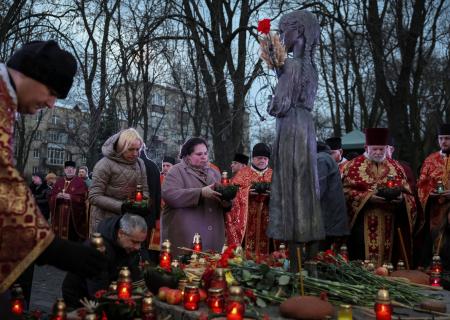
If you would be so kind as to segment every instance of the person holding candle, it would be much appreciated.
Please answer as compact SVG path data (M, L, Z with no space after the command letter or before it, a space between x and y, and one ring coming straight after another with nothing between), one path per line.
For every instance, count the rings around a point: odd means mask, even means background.
M430 265L433 254L439 255L442 260L444 270L450 270L450 236L449 225L450 201L450 124L444 124L439 128L438 137L438 141L440 150L431 154L425 159L421 169L417 185L420 202L425 215L425 225L423 231L425 234L425 242L421 264L424 266ZM436 188L440 182L443 187L443 191Z
M411 266L411 238L416 216L416 205L403 169L397 161L386 157L388 134L388 128L367 128L366 133L366 152L347 163L344 168L342 175L344 193L346 200L351 234L347 243L350 260L361 259L375 259L378 266L385 261L391 261L395 264L399 258L405 260L405 253ZM404 192L399 193L398 197L390 201L378 195L380 187L385 187L390 175L394 178L396 187L401 187Z
M102 147L103 158L98 161L93 170L93 177L91 186L89 190L89 200L91 205L90 228L90 233L96 232L97 225L106 218L128 212L140 214L145 217L150 214L149 209L144 206L140 212L138 208L132 208L125 200L135 199L137 186L141 185L143 189L143 198L148 199L149 194L146 167L144 161L139 157L143 144L143 140L137 131L132 128L121 131L108 138Z
M16 114L35 114L39 109L55 107L56 99L65 99L72 85L77 67L76 60L72 54L60 48L57 42L51 40L47 41L32 41L17 49L6 64L0 62L0 221L0 296L0 319L10 319L10 293L9 289L14 282L28 283L32 280L18 279L27 270L32 270L35 261L39 264L50 264L59 268L91 276L98 274L106 262L103 256L95 250L69 241L56 238L50 226L40 211L26 182L14 165L13 158L14 126ZM30 297L25 292L25 300Z
M252 154L251 165L243 168L233 177L231 183L240 186L233 204L231 211L226 214L226 223L227 245L245 245L245 253L249 256L269 255L270 242L266 232L268 227L269 215L269 202L270 196L268 190L262 193L257 193L252 189L253 183L270 183L272 180L272 170L269 166L269 161L271 154L271 149L266 143L258 143L253 147Z
M167 174L162 185L162 197L165 203L161 217L161 240L169 239L172 244L172 256L189 253L178 248L181 247L191 248L193 236L196 232L201 234L203 251L213 250L219 253L225 240L224 213L224 207L229 207L230 203L221 200L218 192L214 191L214 185L220 181L220 173L209 166L207 142L203 138L195 137L187 140L181 148L180 155L181 162L173 166Z
M121 216L116 215L112 217L105 219L98 225L98 231L101 235L104 241L105 248L104 253L108 263L107 268L97 277L81 277L73 273L68 273L65 278L62 285L62 291L64 299L67 305L72 308L76 308L81 306L79 299L85 297L92 298L97 291L102 289L106 290L111 282L117 280L119 276L119 272L122 267L126 267L130 270L132 282L138 281L142 279L142 275L139 267L145 261L149 261L148 253L145 247L145 242L147 235L147 225L144 218L140 216L131 214L125 214ZM90 241L86 241L84 245L91 246Z

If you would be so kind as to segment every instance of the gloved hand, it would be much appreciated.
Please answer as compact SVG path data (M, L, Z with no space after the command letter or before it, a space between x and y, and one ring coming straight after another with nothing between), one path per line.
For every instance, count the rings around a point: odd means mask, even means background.
M82 244L61 239L55 238L51 244L47 248L36 260L37 264L48 264L56 267L60 269L74 273L82 277L90 277L97 276L103 270L107 268L107 258L95 249L91 247Z
M214 184L211 184L211 185L204 187L201 190L201 195L203 198L210 199L214 199L218 201L221 201L221 197L220 199L221 194L218 192L213 190Z

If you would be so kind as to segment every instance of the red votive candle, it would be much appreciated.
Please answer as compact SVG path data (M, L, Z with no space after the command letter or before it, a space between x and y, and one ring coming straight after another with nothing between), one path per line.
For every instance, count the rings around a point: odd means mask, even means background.
M227 320L242 320L244 317L245 312L245 308L243 302L239 301L230 301L227 306L227 313L226 311Z
M384 289L379 289L381 290L378 290L376 302L374 306L375 316L376 314L376 320L391 320L392 318L392 306L390 301L389 294L388 290Z
M231 286L229 289L229 296L227 304L226 311L227 320L241 320L244 318L245 310L245 305L242 298L243 292L241 287L237 286Z
M119 281L117 286L118 294L118 298L121 299L129 299L131 296L131 282Z
M430 285L434 287L440 287L441 285L441 281L440 272L431 272L430 281Z
M210 288L208 291L208 306L212 313L218 314L223 312L224 310L224 304L223 289L221 288Z
M161 246L161 250L159 260L159 266L164 269L170 269L171 267L171 259L170 248L171 244L169 240L166 239L162 244Z
M184 292L184 308L187 310L191 311L198 310L199 306L200 296L199 291L197 286L190 285L186 285Z
M24 304L23 299L17 298L11 300L11 313L15 315L22 315L24 311Z
M201 237L199 233L195 233L193 239L193 248L194 252L201 252L202 250L202 246Z

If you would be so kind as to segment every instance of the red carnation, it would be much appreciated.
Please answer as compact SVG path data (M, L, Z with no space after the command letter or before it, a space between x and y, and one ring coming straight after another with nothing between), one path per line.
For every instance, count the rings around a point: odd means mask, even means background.
M103 297L107 292L106 290L98 290L94 295L96 299L99 299Z
M270 19L266 18L266 19L259 20L257 30L263 34L269 34L270 30Z

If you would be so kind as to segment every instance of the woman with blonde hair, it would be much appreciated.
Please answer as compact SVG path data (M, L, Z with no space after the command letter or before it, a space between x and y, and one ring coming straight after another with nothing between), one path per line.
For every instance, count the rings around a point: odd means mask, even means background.
M98 161L93 170L93 175L91 187L89 191L89 201L92 207L90 219L90 233L96 232L97 226L99 222L106 218L124 213L126 206L124 206L124 201L130 198L134 197L137 185L142 185L143 189L144 197L148 197L148 186L145 165L142 159L139 158L139 154L144 144L143 140L137 131L132 128L121 131L108 138L102 147L102 153L104 157ZM141 212L141 214L145 219L148 212Z

